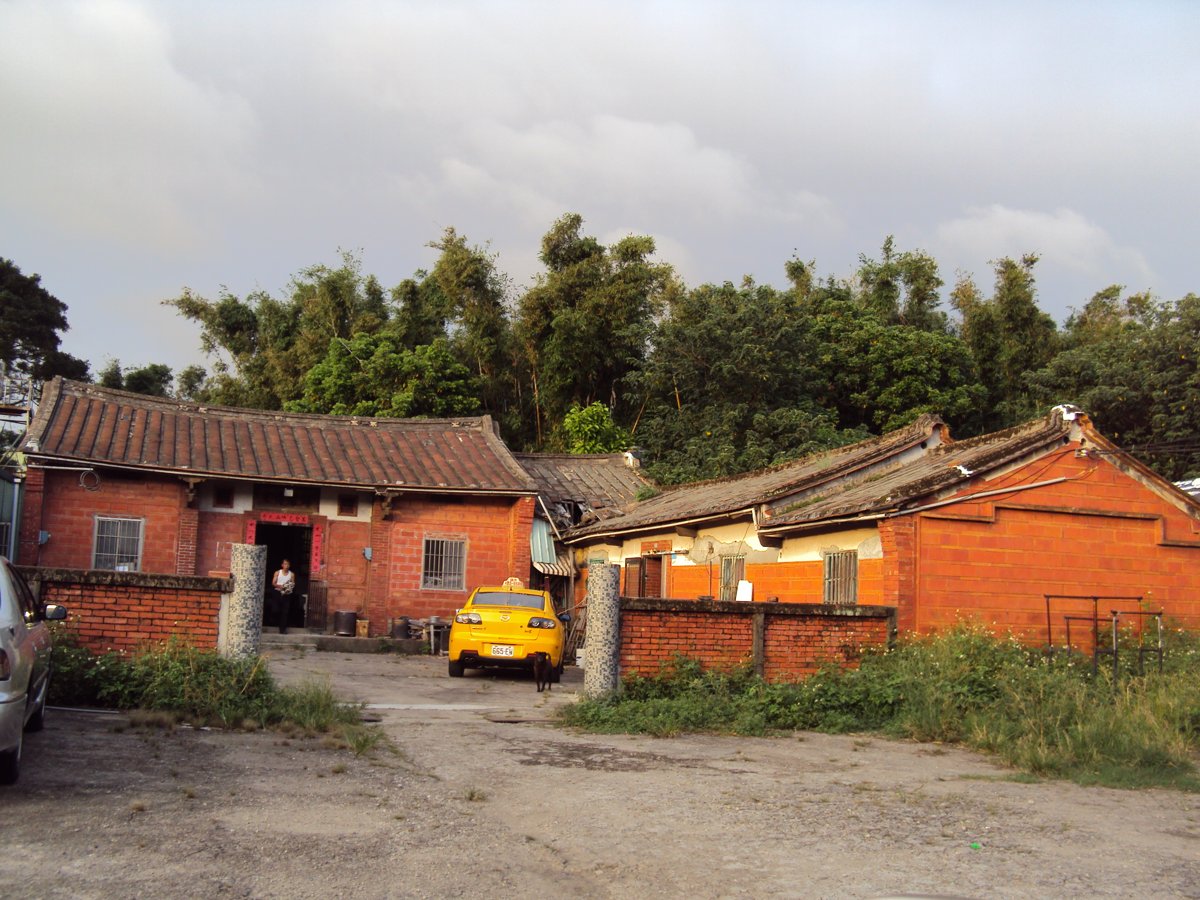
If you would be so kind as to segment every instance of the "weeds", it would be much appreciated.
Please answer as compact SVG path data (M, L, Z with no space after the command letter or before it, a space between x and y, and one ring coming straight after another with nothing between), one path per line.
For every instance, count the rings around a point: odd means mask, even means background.
M93 654L78 644L69 634L60 632L55 639L50 701L56 705L97 706L132 710L131 724L168 729L179 723L251 730L272 726L287 734L338 734L342 745L361 757L385 740L383 731L362 726L360 707L338 701L327 682L308 682L295 687L278 687L261 658L229 660L210 650L201 650L179 640L149 646L134 654L116 653Z
M657 677L627 679L620 694L567 706L562 714L567 723L599 732L632 732L666 736L694 730L754 735L783 731L874 732L926 741L957 743L988 751L1035 777L1052 777L1119 787L1155 785L1200 791L1194 758L1200 746L1200 636L1179 631L1170 632L1163 673L1137 677L1125 664L1116 679L1104 668L1093 678L1089 662L1062 658L1051 661L1011 637L996 638L979 628L964 626L934 637L910 638L891 650L866 656L857 670L827 669L797 684L766 684L744 668L727 673L704 671L696 661L679 657ZM1124 653L1123 660L1136 660L1136 653Z

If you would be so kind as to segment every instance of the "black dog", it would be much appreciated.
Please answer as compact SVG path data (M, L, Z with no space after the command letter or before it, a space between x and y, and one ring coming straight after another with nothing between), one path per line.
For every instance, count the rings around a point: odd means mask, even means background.
M549 654L544 652L535 652L532 658L533 672L538 693L544 690L550 690L552 666Z

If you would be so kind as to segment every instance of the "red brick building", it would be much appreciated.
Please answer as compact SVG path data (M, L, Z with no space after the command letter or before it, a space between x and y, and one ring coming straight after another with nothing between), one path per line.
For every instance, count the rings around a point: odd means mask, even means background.
M32 566L195 576L225 573L233 543L266 544L270 571L286 556L297 570L299 603L293 602L291 624L325 630L334 610L352 610L369 619L371 634L383 633L393 617L451 616L474 585L530 575L530 534L537 489L506 448L488 417L441 420L404 420L288 414L207 406L128 393L57 379L45 391L22 448L26 457L17 563Z
M582 566L596 559L623 565L622 596L640 598L711 598L716 603L745 599L811 604L857 604L895 608L899 630L930 631L966 619L1024 634L1030 641L1063 643L1067 617L1123 611L1125 624L1142 624L1135 612L1160 610L1180 624L1200 628L1200 503L1104 439L1080 411L1060 407L1045 417L1008 430L963 441L952 441L945 424L931 415L884 436L744 476L669 489L612 517L577 527L564 536ZM1091 634L1089 629L1077 624L1073 635Z

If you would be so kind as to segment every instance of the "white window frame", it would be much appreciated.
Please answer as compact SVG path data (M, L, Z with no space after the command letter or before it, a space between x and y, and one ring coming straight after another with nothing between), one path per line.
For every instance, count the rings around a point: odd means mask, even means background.
M421 589L426 590L465 591L465 581L467 546L467 541L463 538L439 536L426 536L423 538L422 555Z
M141 561L144 543L144 519L127 516L112 516L96 515L94 522L92 565L94 569L126 571L141 571ZM118 533L110 535L102 535L102 531L111 524L118 527ZM101 550L101 540L115 541L116 545L110 550ZM135 525L135 533L130 534L129 524ZM130 541L134 542L131 555L129 545Z
M858 555L857 550L839 550L823 552L823 602L832 605L857 605L857 585Z

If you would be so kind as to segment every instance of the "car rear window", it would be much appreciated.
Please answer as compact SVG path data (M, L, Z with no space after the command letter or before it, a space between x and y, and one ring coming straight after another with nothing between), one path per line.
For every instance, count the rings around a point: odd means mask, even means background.
M472 605L477 606L481 605L494 606L513 606L540 609L544 609L544 598L539 595L515 593L500 591L477 592L472 601Z

